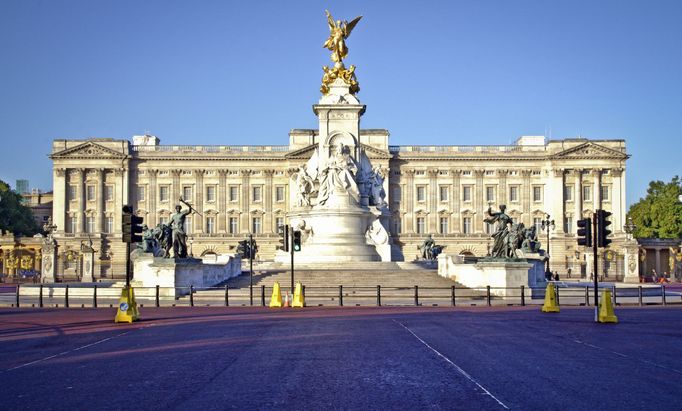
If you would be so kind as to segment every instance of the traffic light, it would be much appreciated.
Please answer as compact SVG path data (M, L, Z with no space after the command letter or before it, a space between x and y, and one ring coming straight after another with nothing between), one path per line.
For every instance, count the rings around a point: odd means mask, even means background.
M141 235L142 231L143 217L137 216L133 214L133 210L131 206L127 205L123 207L122 224L122 241L126 243L135 243L142 242L142 237Z
M293 231L293 237L292 242L293 250L296 251L301 251L301 231Z
M279 242L277 249L287 252L289 251L289 245L288 247L289 241L288 242L289 232L289 226L287 225L282 225L278 227L279 238L278 242Z
M577 241L578 245L580 245L588 247L592 247L592 226L590 218L586 218L577 221L578 228L577 233L578 237Z
M606 219L613 214L612 213L604 210L598 209L596 212L597 226L597 230L596 239L598 247L606 247L613 241L607 237L612 233L606 228L612 223Z

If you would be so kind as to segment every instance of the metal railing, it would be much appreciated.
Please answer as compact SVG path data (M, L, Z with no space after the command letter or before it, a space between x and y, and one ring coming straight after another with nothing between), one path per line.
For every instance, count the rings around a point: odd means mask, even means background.
M524 287L483 287L473 288L455 287L423 287L418 285L401 287L375 286L303 286L303 292L307 306L520 306L543 304L545 289ZM3 286L0 290L0 306L11 307L116 307L123 288L104 285L84 286L76 284L30 285ZM249 306L251 301L248 288L231 289L228 285L209 287L190 287L135 287L136 300L141 307ZM665 285L655 286L611 287L614 305L662 305L682 303L682 291L667 291ZM557 301L566 306L589 306L593 300L594 287L562 287L558 285L555 289ZM272 286L259 285L254 287L253 305L268 306L272 292ZM282 296L294 294L290 288L281 287Z

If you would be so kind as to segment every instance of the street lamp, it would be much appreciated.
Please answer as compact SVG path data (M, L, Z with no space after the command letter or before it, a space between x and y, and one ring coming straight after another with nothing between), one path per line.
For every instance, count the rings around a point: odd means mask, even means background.
M545 219L541 221L541 229L546 230L547 234L547 248L545 278L550 279L552 274L550 268L550 231L555 229L555 220L550 220L550 216L551 215L547 214Z

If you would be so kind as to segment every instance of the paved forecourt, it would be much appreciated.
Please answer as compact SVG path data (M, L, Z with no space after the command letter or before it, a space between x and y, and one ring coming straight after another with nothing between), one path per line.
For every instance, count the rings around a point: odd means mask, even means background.
M9 409L96 409L100 408L169 409L271 409L275 408L332 409L575 409L678 409L682 395L676 388L682 374L682 359L676 351L682 334L682 307L618 308L619 324L594 324L591 308L563 308L559 314L541 314L537 307L491 308L434 308L430 307L376 308L308 308L301 310L270 310L257 307L143 309L141 323L114 325L112 309L0 309L0 372L5 383L3 405Z

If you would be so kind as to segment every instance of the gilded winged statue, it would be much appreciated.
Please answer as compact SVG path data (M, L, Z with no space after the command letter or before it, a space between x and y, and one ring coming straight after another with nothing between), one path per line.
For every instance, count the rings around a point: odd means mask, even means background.
M329 11L325 10L330 31L330 36L322 46L332 51L331 60L340 65L342 64L342 60L346 57L348 50L345 44L345 39L347 39L355 26L363 16L358 16L350 22L338 20L335 22Z

